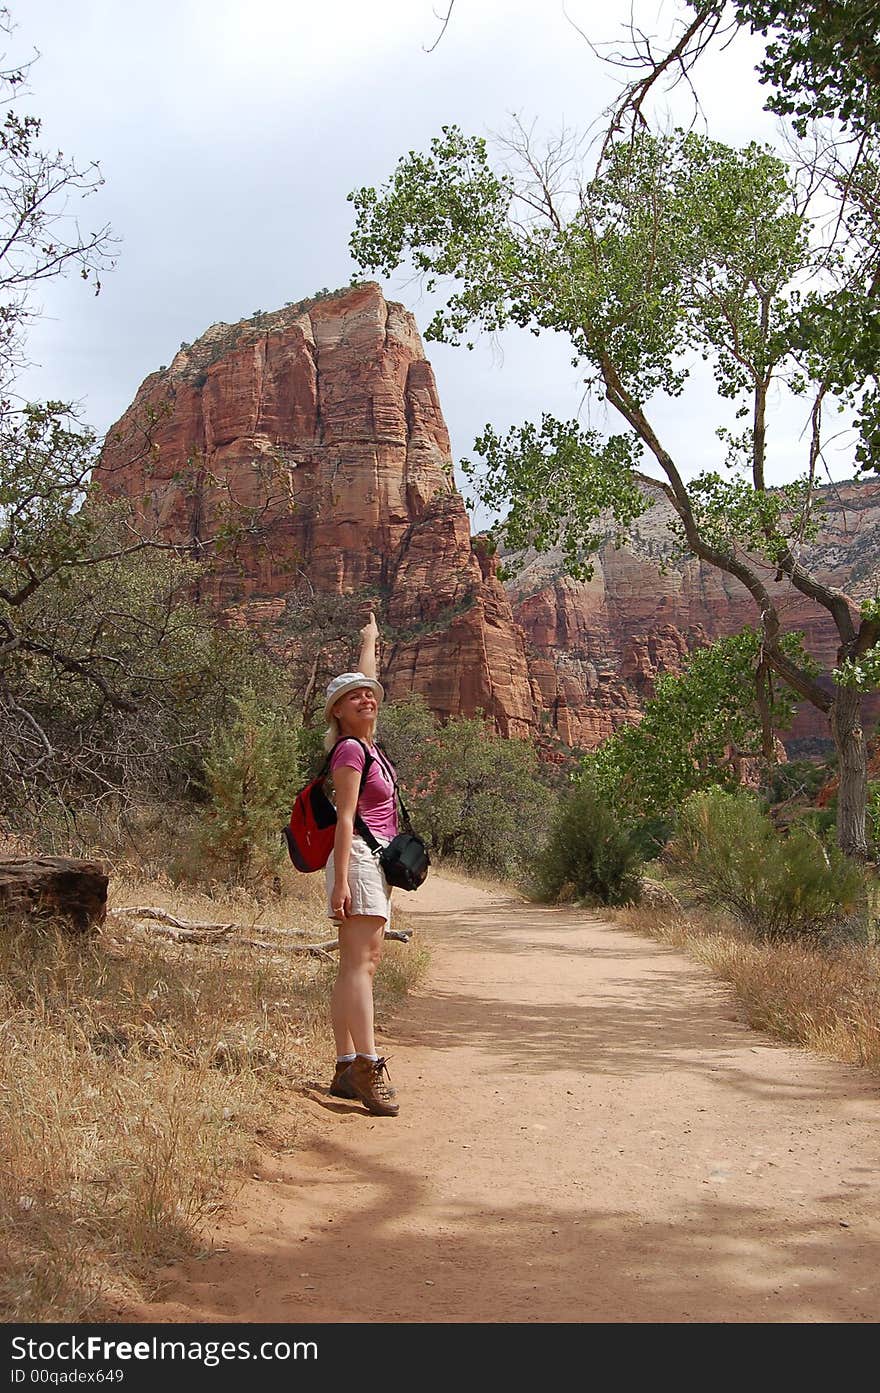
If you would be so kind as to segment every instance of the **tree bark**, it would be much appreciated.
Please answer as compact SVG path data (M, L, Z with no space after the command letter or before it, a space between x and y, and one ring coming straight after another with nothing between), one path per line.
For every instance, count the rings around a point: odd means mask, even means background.
M847 855L863 859L868 857L866 829L867 773L867 747L861 721L862 693L853 688L837 688L830 712L831 730L838 756L839 774L837 825L838 844Z
M101 865L96 862L51 856L36 856L0 860L0 928L25 916L35 919L52 920L77 933L93 933L98 931L106 915L108 877Z

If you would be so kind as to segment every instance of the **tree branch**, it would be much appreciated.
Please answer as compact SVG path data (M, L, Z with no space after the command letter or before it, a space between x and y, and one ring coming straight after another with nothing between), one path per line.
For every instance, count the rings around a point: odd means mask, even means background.
M641 409L627 393L612 363L605 357L602 361L602 371L608 399L629 423L657 460L669 482L664 489L682 523L689 548L698 558L738 579L752 596L760 615L765 641L765 654L768 662L792 687L819 709L830 710L830 700L826 692L810 675L799 668L779 650L777 641L780 629L778 613L767 589L754 569L732 551L722 551L707 544L700 534L694 518L689 494L672 458L662 445ZM824 596L841 594L813 582L791 557L792 566Z

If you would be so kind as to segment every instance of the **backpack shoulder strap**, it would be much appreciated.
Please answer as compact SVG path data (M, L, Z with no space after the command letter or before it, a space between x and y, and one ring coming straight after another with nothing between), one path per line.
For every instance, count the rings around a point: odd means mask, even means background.
M364 755L364 764L360 777L358 798L362 791L371 766L375 762L374 757L367 748L364 742L357 737L351 736L343 736L333 746L327 757L327 769L329 769L333 754L340 744L347 740L353 740L360 745ZM371 851L376 851L379 845L372 833L358 813L355 812L354 825L359 834L367 843Z
M326 764L328 771L334 754L338 747L346 741L353 741L359 745L364 755L364 763L360 779L360 788L362 789L371 765L374 761L374 757L367 748L364 742L357 737L351 736L344 736L335 742L327 757Z
M378 761L387 774L396 789L398 788L398 783L395 770L388 758L386 753L378 743L374 743L374 747Z
M396 773L385 753L377 743L375 747L379 761L388 774L392 781L395 793L403 818L404 830L412 831L411 821L403 799Z

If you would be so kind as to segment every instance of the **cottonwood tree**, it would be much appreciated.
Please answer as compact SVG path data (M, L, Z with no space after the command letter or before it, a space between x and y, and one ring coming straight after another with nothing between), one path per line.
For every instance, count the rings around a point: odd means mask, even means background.
M500 436L489 426L474 447L482 462L478 485L486 504L504 514L506 542L513 547L562 545L572 573L584 573L601 536L600 519L612 513L622 534L647 505L636 471L645 456L658 468L683 550L736 579L752 598L762 638L755 682L765 691L771 671L827 716L841 766L838 841L849 854L865 856L866 749L861 720L863 689L877 681L880 599L859 606L808 570L802 558L820 520L819 466L823 444L823 409L840 389L845 370L834 325L836 305L861 294L880 266L871 213L853 212L846 255L833 256L813 238L814 223L785 162L755 143L737 151L691 131L655 136L642 129L606 141L596 173L574 179L564 140L539 153L523 129L504 142L494 166L485 141L448 125L426 153L405 155L382 190L364 188L351 195L357 220L350 246L359 267L389 274L408 260L444 302L427 329L427 338L457 343L468 329L499 330L512 325L567 334L591 395L611 406L623 430L606 434L546 416ZM710 363L719 403L718 468L695 472L687 451L673 451L658 423L657 403L680 398L695 360ZM818 677L786 650L784 615L772 579L829 613L839 634L838 666ZM779 383L804 397L809 425L801 478L782 489L768 488L768 422ZM871 383L862 373L845 390L856 405L870 395ZM737 412L734 428L724 421L728 402Z
M880 8L875 0L848 0L844 5L815 0L690 0L666 5L661 13L673 16L671 37L664 43L631 19L623 47L605 53L605 61L625 74L620 94L609 113L608 137L648 127L652 94L685 83L692 89L695 116L701 107L699 78L704 55L734 42L739 32L748 30L765 44L755 70L768 91L764 108L779 115L785 157L796 179L801 207L822 209L814 219L814 243L823 248L825 266L835 269L835 292L806 295L797 327L803 348L811 349L825 391L855 410L858 433L853 461L860 470L880 472L880 394L877 384L880 338L878 323L880 220Z
M755 685L755 671L760 659L761 635L751 628L693 651L680 675L661 675L638 724L623 726L584 759L582 771L603 801L625 820L661 818L675 813L691 793L711 787L738 788L745 768L762 765L765 755L764 729L785 730L794 718L796 704L792 689L778 682L770 694L771 708L762 711L759 701L765 694ZM806 669L816 671L797 636L789 634L779 640L788 657Z
M664 7L673 14L671 35L665 44L640 24L634 6L625 44L613 53L606 49L606 59L632 75L614 109L620 119L645 119L645 99L658 82L692 82L702 55L733 39L737 30L747 30L763 39L765 48L755 67L761 81L768 88L766 109L792 120L797 135L804 136L811 121L831 119L858 135L876 131L880 114L880 13L876 0L844 0L844 4L820 0L689 0Z

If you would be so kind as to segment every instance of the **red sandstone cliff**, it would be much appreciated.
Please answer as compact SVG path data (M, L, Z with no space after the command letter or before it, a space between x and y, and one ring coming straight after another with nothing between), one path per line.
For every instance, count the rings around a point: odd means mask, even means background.
M526 636L531 670L540 687L542 704L552 710L560 734L568 743L591 746L607 736L651 694L656 677L665 672L678 672L692 647L759 623L753 599L735 579L693 559L675 560L671 507L660 489L646 480L645 490L655 503L635 524L627 546L617 550L610 540L599 551L592 580L582 584L565 575L560 552L525 556L507 586L516 617ZM832 484L822 490L824 509L821 536L801 553L805 564L817 577L843 589L855 600L876 592L880 583L880 480ZM784 580L777 584L768 573L765 578L785 628L802 630L806 646L827 671L836 662L837 632L829 616ZM828 738L827 719L805 702L787 739Z
M222 526L228 507L252 509L256 527L213 581L213 604L250 622L282 621L286 595L303 573L317 590L342 593L366 589L380 598L385 646L383 676L393 697L419 690L439 715L485 711L503 734L555 731L567 744L591 747L637 714L660 672L677 672L693 646L757 622L752 600L733 579L693 561L674 561L669 506L659 489L645 482L656 503L637 523L627 548L602 547L591 583L565 577L559 554L526 557L505 589L495 575L495 563L472 543L465 507L453 484L449 441L431 371L413 317L370 283L232 325L217 324L143 383L131 407L109 436L95 480L111 495L132 498L144 529L191 543L195 553ZM856 597L875 591L880 569L880 481L829 488L823 539L804 556L809 566ZM829 666L834 661L836 633L820 611L785 583L775 588L786 624L804 629L811 650ZM828 736L824 717L805 707L793 734Z
M144 529L191 543L195 551L222 526L229 507L252 509L258 534L237 544L235 562L218 574L212 599L220 608L279 615L299 572L318 590L344 593L365 588L383 597L384 677L394 697L417 689L438 714L472 713L481 707L504 734L527 734L536 721L522 638L503 588L472 548L467 514L453 483L449 441L434 382L413 317L371 283L233 325L215 324L194 345L182 347L168 369L147 377L130 408L109 435L94 481L109 494L133 499Z

